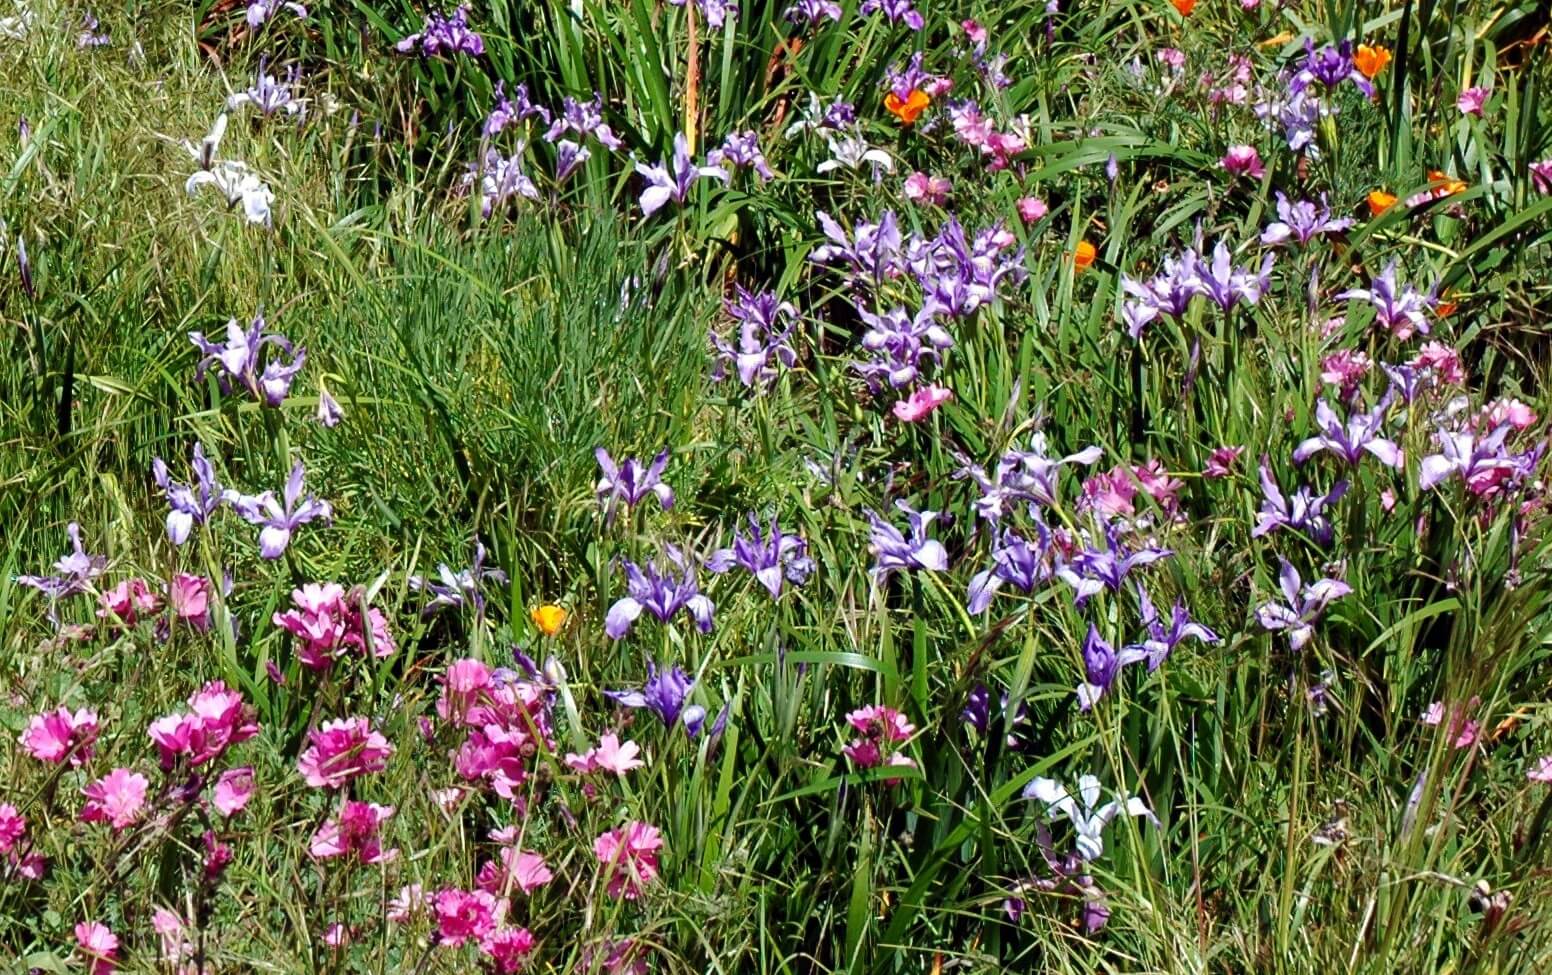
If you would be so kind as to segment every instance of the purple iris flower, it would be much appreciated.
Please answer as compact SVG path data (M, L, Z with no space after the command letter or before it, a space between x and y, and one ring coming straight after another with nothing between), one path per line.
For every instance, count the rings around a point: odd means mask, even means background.
M1145 654L1150 673L1156 670L1173 652L1176 647L1187 638L1193 638L1207 644L1217 643L1221 639L1214 631L1202 624L1191 619L1188 609L1180 598L1175 601L1168 624L1160 618L1146 591L1139 586L1138 591L1141 618L1148 635L1141 643L1129 646L1127 650L1140 650Z
M1014 238L999 224L982 231L971 242L957 218L951 217L933 239L913 238L908 250L909 269L918 278L930 304L938 314L964 318L996 298L1003 282L1020 283L1027 277L1022 249L1009 246Z
M590 102L580 102L569 96L564 98L561 112L554 118L544 136L545 141L556 142L569 131L577 134L579 138L592 137L610 150L620 150L624 144L604 121L602 114L602 96L596 93Z
M97 18L88 11L83 16L83 27L77 38L77 46L81 49L104 46L111 44L111 36L105 32L99 32L100 24Z
M676 498L671 489L660 480L669 456L669 450L666 446L647 466L633 456L618 466L604 447L597 447L594 452L602 474L595 486L595 493L604 510L606 521L612 523L621 502L629 509L633 508L650 494L656 497L664 510L672 510Z
M224 344L208 341L202 332L189 332L189 338L204 356L197 365L195 379L201 381L211 366L216 366L218 383L223 394L230 394L235 384L244 388L270 406L279 406L288 394L292 381L303 365L306 353L304 349L294 347L287 338L277 333L265 334L266 322L259 314L245 330L234 317L226 325L226 340ZM291 358L288 363L276 356L271 356L261 372L260 367L263 350L266 345L272 345Z
M188 485L171 480L167 466L161 458L154 456L152 464L153 479L164 494L171 509L166 519L166 529L169 540L176 546L182 546L187 540L195 524L204 525L223 502L223 490L210 463L203 452L202 444L195 442L192 452L191 466L194 476L194 485Z
M1075 555L1070 562L1057 570L1056 575L1074 588L1074 604L1081 605L1090 597L1106 588L1119 592L1126 577L1134 570L1172 556L1172 550L1151 546L1133 550L1120 541L1119 532L1113 525L1104 529L1105 548L1087 548Z
M298 459L291 470L279 501L269 489L254 496L243 495L231 489L224 491L224 498L240 516L251 524L263 526L259 537L261 557L268 560L278 559L288 547L295 529L316 519L332 520L332 509L329 503L312 495L303 496L304 470L302 462Z
M919 31L924 27L924 18L914 7L911 0L864 0L858 11L863 15L882 13L891 24L903 23L912 30Z
M710 378L718 383L727 377L731 365L744 386L753 388L769 386L780 375L779 365L791 368L798 359L789 339L796 328L797 310L791 303L779 301L774 292L750 293L738 284L733 299L725 302L725 310L740 325L737 348L712 331L709 338L719 356Z
M1255 306L1269 284L1273 255L1266 254L1259 271L1233 266L1231 253L1226 243L1220 240L1214 248L1211 262L1197 261L1196 265L1200 291L1226 312L1241 301Z
M1340 300L1360 300L1369 302L1375 309L1375 319L1399 339L1409 338L1414 330L1426 335L1431 329L1425 312L1432 304L1427 297L1414 290L1398 284L1395 277L1396 261L1392 260L1381 275L1372 279L1369 289L1357 288L1349 290L1335 296Z
M895 501L895 507L907 515L910 527L909 538L870 509L866 512L871 525L869 550L875 556L875 564L871 571L877 581L883 583L893 571L918 569L932 571L945 571L948 567L947 552L940 542L927 538L926 530L938 512L916 510L903 501Z
M1128 335L1134 339L1139 338L1144 328L1161 316L1180 319L1189 308L1192 298L1204 291L1198 270L1199 256L1187 250L1178 257L1168 257L1164 259L1161 272L1148 281L1137 281L1123 275L1121 281L1123 291L1131 297L1123 304L1122 315L1128 326Z
M1282 192L1278 190L1276 205L1278 220L1271 223L1261 235L1261 244L1275 247L1296 239L1300 245L1306 245L1317 236L1343 232L1355 222L1350 218L1333 218L1323 193L1318 206L1314 201L1302 200L1291 204Z
M736 168L752 168L762 183L773 178L775 174L770 168L759 146L757 133L752 130L739 133L731 133L726 137L722 146L708 153L707 160L709 165L718 167L726 165Z
M539 117L547 127L552 119L547 108L532 104L527 84L517 84L510 98L505 94L505 84L502 80L497 85L495 92L496 103L489 114L483 127L483 133L486 138L496 135L506 127L531 117Z
M640 690L604 691L605 695L623 706L631 708L646 708L656 714L666 727L671 727L683 717L688 717L685 706L695 683L683 669L675 665L660 669L650 661L647 666L647 678Z
M464 54L476 57L484 54L484 44L480 35L469 29L467 20L468 10L467 5L460 5L450 17L433 11L426 16L422 31L403 38L395 46L400 53L411 53L418 47L422 57L435 57L444 53L449 55Z
M556 156L555 182L564 183L568 178L580 165L591 157L590 150L570 140L561 140L555 144Z
M1037 586L1051 578L1053 571L1048 557L1051 547L1051 533L1043 522L1036 521L1037 542L1033 545L1018 533L1004 529L992 553L993 567L976 574L970 581L967 596L969 614L978 615L987 610L999 589L1006 583L1027 594L1032 593Z
M873 355L872 359L855 361L851 364L866 380L875 393L886 386L898 389L909 386L919 378L923 358L936 363L941 361L940 351L954 346L953 338L936 320L932 309L929 305L911 317L903 308L895 307L881 316L859 309L859 315L868 328L861 340L862 347Z
M289 69L286 82L278 81L275 76L265 73L266 61L261 57L255 83L244 91L232 94L227 101L227 109L234 110L249 103L267 118L278 113L295 114L303 109L302 102L293 95L299 79L299 69L294 65Z
M843 12L839 3L834 0L798 0L793 5L788 7L784 13L784 18L794 24L816 25L823 19L839 22Z
M424 615L430 615L444 608L456 608L472 602L477 614L483 614L485 603L481 587L488 581L498 585L507 585L508 576L498 568L485 568L484 563L487 552L483 544L475 540L473 562L471 568L455 571L444 563L437 565L439 582L420 575L411 575L406 582L412 590L431 593L431 597L424 610Z
M727 0L695 0L695 6L699 8L706 20L707 26L714 30L721 30L727 18L737 16L739 9L738 5ZM687 0L668 0L671 5L679 7L685 6Z
M686 201L690 187L697 178L706 177L728 182L728 173L719 166L695 167L691 161L686 136L682 132L675 135L672 159L654 166L637 162L635 169L648 183L639 200L644 216L649 217L671 200L682 205Z
M1400 396L1403 404L1411 404L1416 398L1424 384L1431 381L1431 374L1426 371L1405 363L1393 365L1381 363L1381 367L1391 382L1391 389Z
M748 535L736 531L733 547L715 550L707 559L705 565L708 570L720 574L738 565L750 572L767 590L773 598L779 597L784 580L800 587L814 570L814 564L807 554L807 542L799 536L782 533L775 518L771 520L769 533L765 533L756 516L751 512L748 517L750 529Z
M1381 436L1385 418L1391 404L1391 398L1387 395L1370 413L1360 413L1355 406L1345 424L1324 399L1317 404L1315 417L1320 434L1302 441L1292 454L1294 462L1301 465L1314 455L1323 451L1331 451L1353 466L1357 466L1365 452L1372 454L1382 463L1393 468L1400 468L1404 461L1402 450L1392 441Z
M1327 110L1311 91L1301 90L1284 94L1277 92L1270 93L1254 106L1255 114L1271 128L1281 128L1289 149L1295 153L1309 149L1312 156L1316 154L1315 128Z
M1293 651L1301 650L1314 637L1313 624L1321 615L1329 603L1352 592L1351 587L1341 580L1323 578L1301 588L1302 580L1296 569L1285 559L1280 559L1279 585L1287 603L1282 604L1271 602L1262 605L1256 611L1257 620L1267 631L1286 631Z
M1087 712L1111 688L1123 668L1132 663L1145 659L1147 653L1139 647L1128 646L1118 652L1110 643L1102 638L1091 623L1081 650L1085 667L1085 682L1075 689L1081 710Z
M1091 446L1073 454L1057 458L1048 457L1048 443L1044 432L1038 431L1031 437L1030 450L1007 450L998 461L995 479L963 457L958 457L963 466L953 475L956 479L968 477L975 481L983 493L974 503L977 516L995 524L1006 511L1010 503L1020 500L1029 501L1042 506L1058 505L1058 480L1061 467L1074 464L1088 466L1098 461L1104 452L1097 446Z
M15 578L18 584L36 589L50 597L51 601L67 596L88 591L92 582L105 571L107 564L106 556L89 554L85 551L81 538L79 524L72 522L67 525L67 533L73 550L59 558L53 565L54 575L48 576L23 575Z
M1250 537L1262 537L1280 528L1303 532L1317 544L1323 547L1329 545L1333 536L1333 528L1324 510L1341 498L1349 487L1346 480L1338 480L1326 494L1317 496L1309 486L1300 486L1290 497L1285 495L1273 477L1268 458L1263 454L1259 471L1259 478L1264 498Z
M667 546L665 561L649 561L644 569L629 561L624 561L628 594L615 602L606 613L605 632L612 639L621 639L644 610L650 611L659 621L666 622L682 609L688 610L702 633L711 632L714 606L710 599L700 593L693 568L678 547Z
M300 19L304 19L309 15L306 7L299 3L276 0L255 0L247 6L246 15L246 21L250 28L256 29L272 18L282 9L287 9Z
M1313 82L1318 82L1328 91L1334 91L1343 81L1352 81L1366 98L1373 98L1374 90L1370 80L1357 70L1353 56L1353 43L1348 39L1335 46L1328 44L1316 49L1312 38L1306 38L1306 59L1301 69L1294 77L1290 87L1293 92L1300 93Z
M902 262L902 239L896 217L892 210L886 210L877 224L858 222L852 235L824 211L816 211L816 219L828 239L828 243L815 247L808 260L820 264L846 263L853 278L867 277L873 285L900 275L904 269Z
M1512 453L1505 447L1505 439L1513 428L1508 424L1501 424L1486 435L1479 437L1469 430L1455 432L1440 430L1435 437L1441 452L1424 458L1419 466L1419 488L1425 491L1432 489L1458 471L1473 493L1485 493L1505 480L1529 474L1524 468L1523 458Z
M962 722L969 724L983 735L988 732L992 717L990 692L986 684L977 684L970 692L960 716ZM1020 732L1026 730L1030 717L1027 705L1020 702L1013 715L1014 732L1006 736L1006 746L1011 749L1020 750L1028 746L1027 739ZM1009 700L1007 692L1003 691L1000 696L999 714L1008 714Z
M532 200L538 200L541 196L536 186L521 168L521 150L507 158L494 148L487 148L482 163L471 166L462 179L462 187L469 188L478 180L482 199L481 210L482 217L489 217L498 207L502 207L516 195Z

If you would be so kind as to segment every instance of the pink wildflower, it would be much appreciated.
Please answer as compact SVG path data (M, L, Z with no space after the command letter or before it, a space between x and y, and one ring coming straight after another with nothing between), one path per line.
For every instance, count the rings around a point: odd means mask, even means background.
M1458 351L1438 341L1429 341L1422 346L1418 353L1409 363L1414 368L1431 372L1440 382L1457 385L1463 383L1465 377L1464 368Z
M218 878L232 861L233 853L230 845L220 840L213 830L206 830L202 837L204 852L202 865L206 876L212 879Z
M492 672L486 664L476 659L466 658L451 663L444 676L442 693L437 702L437 714L444 720L462 722L481 693L492 687Z
M1081 509L1094 511L1107 519L1119 516L1131 516L1135 514L1133 502L1137 492L1137 486L1127 468L1123 465L1094 475L1084 480L1079 505Z
M158 906L153 911L151 923L153 931L158 935L160 943L159 952L161 961L175 966L193 955L196 948L185 935L186 924L180 915L169 909Z
M1542 783L1552 783L1552 754L1539 758L1534 766L1527 771L1527 779Z
M1339 387L1341 397L1345 399L1351 397L1372 367L1372 361L1367 354L1359 350L1343 349L1327 355L1321 362L1321 381Z
M1220 165L1232 176L1246 176L1256 179L1262 178L1265 174L1265 168L1256 148L1248 145L1232 145L1227 151L1220 161Z
M33 716L19 740L25 751L36 759L58 765L68 757L73 767L78 767L92 756L92 747L98 735L98 721L96 712L88 708L72 712L62 706L55 711Z
M504 896L513 885L527 895L553 880L553 875L542 856L532 852L520 851L513 847L505 847L499 851L497 858L485 861L478 873L476 883L479 888L497 896Z
M952 399L952 392L947 388L935 385L930 385L915 390L910 396L895 403L892 408L893 415L903 422L912 423L920 421L932 413L942 404Z
M525 928L499 927L481 940L480 951L491 960L491 966L498 975L507 975L520 971L526 963L536 944L534 936Z
M431 905L436 917L438 938L441 944L451 947L457 947L471 940L478 942L491 933L505 912L505 904L486 891L467 891L459 889L443 889L431 897Z
M324 860L353 855L364 864L371 865L390 862L398 856L398 849L382 850L379 834L381 826L394 815L394 807L347 800L337 815L324 823L312 837L309 852L314 860Z
M105 619L115 619L127 626L132 626L142 618L154 614L160 605L160 600L142 578L131 578L99 594L100 607L97 611L97 617Z
M225 771L218 779L213 791L212 804L221 815L230 818L245 808L252 796L254 789L254 771L251 765Z
M1464 712L1480 706L1480 698L1474 696L1464 709L1453 706L1449 708L1450 733L1454 749L1462 749L1470 747L1478 740L1480 728L1478 722L1467 718ZM1429 707L1422 717L1422 721L1428 726L1439 726L1446 720L1445 705L1439 701L1435 701Z
M210 625L210 601L213 588L209 580L202 577L185 573L178 573L170 584L168 592L169 603L175 616L181 621L190 625L199 632L207 632Z
M331 948L337 949L345 947L351 942L353 936L350 928L342 923L336 922L327 927L322 936L322 940L325 945Z
M383 770L394 749L384 736L372 729L369 720L363 716L329 721L308 733L310 744L298 758L298 768L309 787L337 789L360 775Z
M1018 214L1022 222L1027 225L1034 223L1044 218L1050 212L1047 204L1037 197L1027 196L1019 199L1015 205Z
M126 768L117 768L82 789L87 800L80 815L81 820L87 822L109 822L115 831L121 831L136 821L144 807L149 782L145 777Z
M967 19L961 22L961 26L970 42L975 45L980 46L988 44L989 36L986 28L974 19Z
M596 771L606 771L622 777L629 771L645 765L637 756L641 748L631 740L622 744L614 732L602 735L598 746L581 755L569 754L565 757L565 764L575 770L584 774Z
M1202 471L1202 477L1212 479L1229 477L1246 448L1241 446L1224 446L1216 449L1210 454L1208 462Z
M1159 460L1153 459L1142 465L1133 467L1132 473L1145 493L1156 502L1165 513L1171 517L1177 516L1180 510L1179 493L1184 487L1184 482L1170 475Z
M610 871L607 887L608 896L630 900L639 898L646 886L655 880L659 870L658 851L664 846L660 833L655 827L640 821L632 821L621 828L603 833L594 842L595 858Z
M874 740L896 743L907 741L916 730L898 710L882 705L869 705L846 714L846 721L857 731Z
M1184 51L1171 47L1165 47L1157 50L1155 56L1159 62L1174 70L1178 71L1184 68L1186 61Z
M0 853L10 853L25 833L27 824L25 818L19 812L15 806L9 803L2 803L0 807Z
M316 671L327 670L336 658L347 652L365 654L369 645L373 656L383 658L393 655L395 645L382 612L376 608L369 608L363 625L362 608L365 598L363 590L358 587L347 593L338 583L316 584L307 584L291 593L295 609L275 613L271 620L296 638L298 659L306 666Z
M1528 164L1528 168L1532 183L1537 192L1544 194L1552 193L1552 158Z
M1465 89L1459 93L1456 104L1458 110L1463 114L1482 117L1485 104L1490 94L1490 89L1478 86Z
M386 913L387 921L398 924L407 923L424 912L430 907L432 899L420 884L410 884L400 888L399 892L388 902Z
M931 176L923 172L917 171L907 178L904 185L904 195L911 201L939 206L943 205L952 189L952 183L947 178Z
M1491 430L1502 424L1506 423L1519 432L1534 425L1539 417L1530 406L1515 398L1500 398L1489 405L1486 410L1486 429Z
M245 703L240 693L227 687L222 681L208 683L187 700L191 712L171 714L158 719L149 726L148 734L159 749L161 768L169 771L180 758L187 758L191 767L198 767L219 758L228 748L254 737L259 730L254 709Z
M76 924L74 930L77 945L88 960L88 970L91 975L106 975L116 970L118 957L119 940L106 925L96 922L82 922Z

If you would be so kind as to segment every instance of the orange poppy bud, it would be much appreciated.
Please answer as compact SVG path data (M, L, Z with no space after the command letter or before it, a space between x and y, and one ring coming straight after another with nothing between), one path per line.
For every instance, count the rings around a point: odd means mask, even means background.
M930 104L930 97L924 92L918 89L912 89L906 98L902 99L892 91L886 94L884 101L886 109L897 117L902 124L908 126L914 124Z
M1429 171L1428 176L1433 188L1433 192L1436 197L1458 194L1467 190L1467 184L1463 181L1457 180L1450 177L1442 171Z
M1395 204L1397 200L1396 196L1382 190L1374 190L1367 194L1366 201L1372 216L1377 217Z
M1097 254L1095 246L1086 240L1082 240L1077 245L1073 255L1073 259L1076 269L1080 273L1087 270L1095 261Z
M1356 68L1364 77L1372 80L1385 68L1392 59L1390 50L1382 45L1371 46L1366 44L1359 44L1354 55L1354 63Z
M1193 11L1196 4L1197 0L1171 0L1172 5L1182 17L1189 17Z
M530 617L538 629L546 636L553 637L561 628L568 617L567 611L559 605L551 604L543 604L531 610Z

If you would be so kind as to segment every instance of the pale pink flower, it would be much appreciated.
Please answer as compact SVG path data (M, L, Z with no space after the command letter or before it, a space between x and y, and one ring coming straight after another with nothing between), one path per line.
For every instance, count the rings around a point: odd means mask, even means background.
M1234 145L1229 147L1219 164L1232 176L1246 176L1256 179L1262 178L1265 174L1265 168L1256 148L1248 145Z
M1044 218L1050 212L1047 204L1037 197L1027 196L1019 199L1014 206L1023 224L1032 224Z
M1388 514L1394 510L1398 499L1393 490L1389 488L1385 488L1380 493L1380 499L1382 510Z
M463 801L468 790L455 786L437 790L432 793L433 801L444 814L450 815L454 814Z
M870 739L892 743L899 743L908 740L916 729L899 710L883 705L869 705L846 714L846 721L857 731Z
M585 774L597 771L606 771L623 777L628 771L644 766L643 762L636 757L640 751L639 746L632 741L621 743L615 733L602 735L598 746L581 755L570 753L565 758L565 764L578 772Z
M1351 397L1372 367L1372 360L1367 354L1359 350L1343 349L1327 355L1321 362L1321 381L1339 387L1340 394L1344 399Z
M914 390L909 397L899 400L893 404L892 411L895 417L903 422L912 423L918 422L934 412L938 407L952 399L952 391L946 388L934 384Z
M1156 59L1161 63L1177 71L1183 69L1186 62L1184 51L1171 47L1164 47L1156 51Z
M1517 430L1524 430L1534 425L1538 418L1534 410L1523 402L1515 398L1500 398L1486 408L1486 428L1490 430L1505 423Z
M365 600L364 591L358 587L347 593L340 585L332 583L322 584L312 583L292 591L293 609L273 614L272 621L296 637L298 659L307 667L316 671L327 670L336 658L348 652L366 655L369 641L372 656L385 659L395 651L395 644L382 611L374 607L366 610L366 624L363 623L362 606Z
M525 965L536 944L535 938L526 928L499 927L480 941L480 952L490 959L492 969L499 975L510 975L521 970Z
M132 626L141 619L155 613L160 604L160 599L141 578L130 578L99 594L100 607L97 611L97 617L105 619L115 619L127 626Z
M11 862L20 876L26 879L35 881L43 878L47 870L48 862L47 858L34 851L20 858L13 852L10 856Z
M1159 460L1154 459L1131 469L1133 475L1144 492L1156 502L1167 515L1174 517L1179 514L1180 506L1178 495L1184 487L1184 482L1170 475Z
M437 935L440 943L450 947L457 947L471 940L478 942L494 931L505 911L506 904L485 891L467 891L459 889L445 889L432 896L431 903L437 924Z
M338 814L323 823L312 838L308 852L316 861L354 855L361 863L370 865L390 862L398 856L398 849L382 850L379 833L382 825L394 816L394 807L351 800L346 800Z
M1552 783L1552 754L1540 758L1527 772L1527 778L1532 781L1543 783Z
M1122 516L1130 517L1136 513L1133 501L1137 492L1137 486L1129 471L1123 464L1107 472L1100 472L1083 480L1079 508L1096 512L1107 519Z
M1482 117L1485 104L1490 94L1490 89L1478 86L1465 89L1459 93L1456 104L1459 111L1464 114Z
M75 925L74 932L78 947L87 960L89 975L106 975L116 970L118 958L119 940L106 925L96 922L82 922Z
M931 176L923 172L918 171L912 173L904 182L904 196L914 202L942 206L953 188L951 182L947 178Z
M989 37L987 29L974 19L966 19L961 22L961 26L970 42L975 45L980 46L988 43Z
M225 771L218 779L213 791L212 805L224 816L230 818L245 808L252 796L254 789L254 771L251 765Z
M386 910L386 919L393 923L400 924L409 922L427 910L431 904L431 900L420 883L402 886L399 891L388 903Z
M352 939L352 932L350 928L340 922L335 922L327 927L322 936L323 943L330 948L337 949L348 946Z
M58 765L68 757L73 767L78 767L92 756L92 747L98 735L98 721L96 712L91 709L81 709L72 713L68 708L61 707L54 711L33 716L19 740L25 751L36 759Z
M594 840L594 856L610 872L606 890L610 897L632 900L639 898L646 887L656 879L659 870L658 853L663 845L660 832L655 827L641 821L632 821L621 828L603 833Z
M115 831L121 831L136 822L144 806L149 782L145 777L126 768L116 768L98 780L84 787L82 791L87 799L79 818L85 822L109 822Z
M1231 475L1240 457L1244 452L1246 448L1241 446L1224 446L1216 449L1210 454L1208 462L1202 472L1202 477L1211 479L1225 478Z
M339 789L357 776L383 770L394 749L384 736L371 728L370 721L363 716L329 721L308 733L310 744L298 758L298 768L307 784L314 788Z
M445 720L463 723L470 709L482 694L493 686L491 669L482 661L471 658L465 658L456 661L449 666L443 678L443 689L436 706L438 716Z
M499 851L497 858L485 861L476 878L477 887L494 895L501 896L509 893L509 888L514 886L527 895L553 880L553 875L542 856L532 852L520 851L513 847L505 847Z
M27 824L26 819L22 816L14 805L9 803L0 803L0 853L10 853L25 833Z
M1462 749L1470 747L1478 740L1480 728L1479 723L1466 717L1464 712L1477 708L1480 704L1480 698L1474 696L1464 709L1454 706L1449 707L1450 732L1454 749ZM1422 717L1422 721L1428 726L1440 726L1446 719L1446 709L1443 702L1435 701L1429 707Z
M160 958L163 962L175 965L193 956L196 946L185 936L186 924L180 915L169 909L158 906L153 911L151 923L153 931L159 936L160 945L159 950Z

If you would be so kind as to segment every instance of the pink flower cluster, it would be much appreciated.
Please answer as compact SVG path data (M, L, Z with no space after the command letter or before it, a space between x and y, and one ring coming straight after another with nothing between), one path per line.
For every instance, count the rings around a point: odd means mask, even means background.
M1465 712L1479 707L1481 703L1480 698L1474 696L1465 707L1450 706L1446 717L1446 705L1438 700L1432 703L1422 717L1423 723L1429 726L1438 726L1448 720L1450 724L1449 729L1453 747L1457 749L1469 748L1479 739L1480 727L1478 722L1467 717Z
M353 856L363 864L372 865L390 862L398 856L398 849L382 849L379 835L380 829L395 813L394 807L351 800L346 800L337 815L324 822L312 837L308 853L317 861Z
M96 922L83 922L75 925L74 932L78 946L87 963L87 971L92 975L108 975L116 970L118 960L119 940L106 925Z
M641 821L633 821L620 828L603 833L594 842L595 857L607 872L607 893L614 899L637 900L659 874L658 852L664 845L659 829Z
M115 619L127 626L133 626L140 620L155 613L160 606L160 599L142 578L131 578L99 594L100 607L97 612L97 617L105 619Z
M63 706L54 711L33 716L19 740L24 750L35 759L57 765L68 758L73 767L78 767L90 758L99 732L97 713L91 709L83 709L73 712Z
M0 854L5 854L8 860L22 877L34 880L42 878L47 863L39 853L26 851L26 845L23 841L27 830L27 820L13 804L0 802Z
M189 712L170 714L151 723L148 734L159 750L161 768L170 771L181 759L196 768L219 758L227 749L256 735L259 729L254 709L245 703L240 693L230 689L220 680L207 684L188 699Z
M547 698L541 689L529 682L496 679L496 674L482 662L468 657L452 663L444 677L442 694L436 705L440 718L466 730L465 742L452 754L455 771L467 782L484 782L504 799L518 800L517 788L527 779L527 760L541 747L552 749Z
M213 588L210 581L202 577L185 573L178 573L168 587L168 601L174 615L179 620L190 625L200 633L207 632L210 626L210 601Z
M508 896L514 887L527 896L553 880L553 874L542 855L520 850L514 845L518 840L516 828L509 827L492 831L491 839L503 844L496 858L487 860L482 864L476 878L476 885L482 890L499 897Z
M137 822L144 808L149 782L145 776L125 768L116 768L103 777L84 787L82 791L87 800L80 814L82 822L108 822L116 833Z
M990 157L986 165L988 171L999 171L1008 167L1012 159L1028 147L1028 140L1014 132L999 132L986 117L982 115L978 106L973 102L968 101L949 109L949 114L956 136L967 145L979 149L983 156Z
M429 897L429 905L435 917L438 942L445 947L456 948L471 942L476 944L495 972L507 975L523 969L536 944L534 937L527 929L504 924L508 903L483 890L444 889Z
M915 766L914 761L898 751L898 746L906 742L916 730L899 711L884 705L870 705L846 714L846 721L860 736L843 747L842 752L860 768L872 768L887 764L894 766Z
M368 609L363 622L364 591L358 587L347 593L340 585L312 583L292 591L295 609L274 613L273 622L296 637L298 657L304 665L315 671L328 670L336 658L348 653L366 654L368 647L376 658L384 658L394 653L395 645L382 612L375 607Z
M361 775L384 770L387 759L395 750L382 734L372 729L370 721L365 717L353 717L328 721L308 732L309 745L298 758L298 769L309 787L337 790Z
M1184 482L1170 475L1157 459L1138 466L1118 465L1109 471L1093 475L1083 482L1079 508L1096 512L1106 518L1130 517L1136 514L1134 501L1140 489L1155 501L1169 518L1176 518L1180 513L1179 494L1184 487Z

